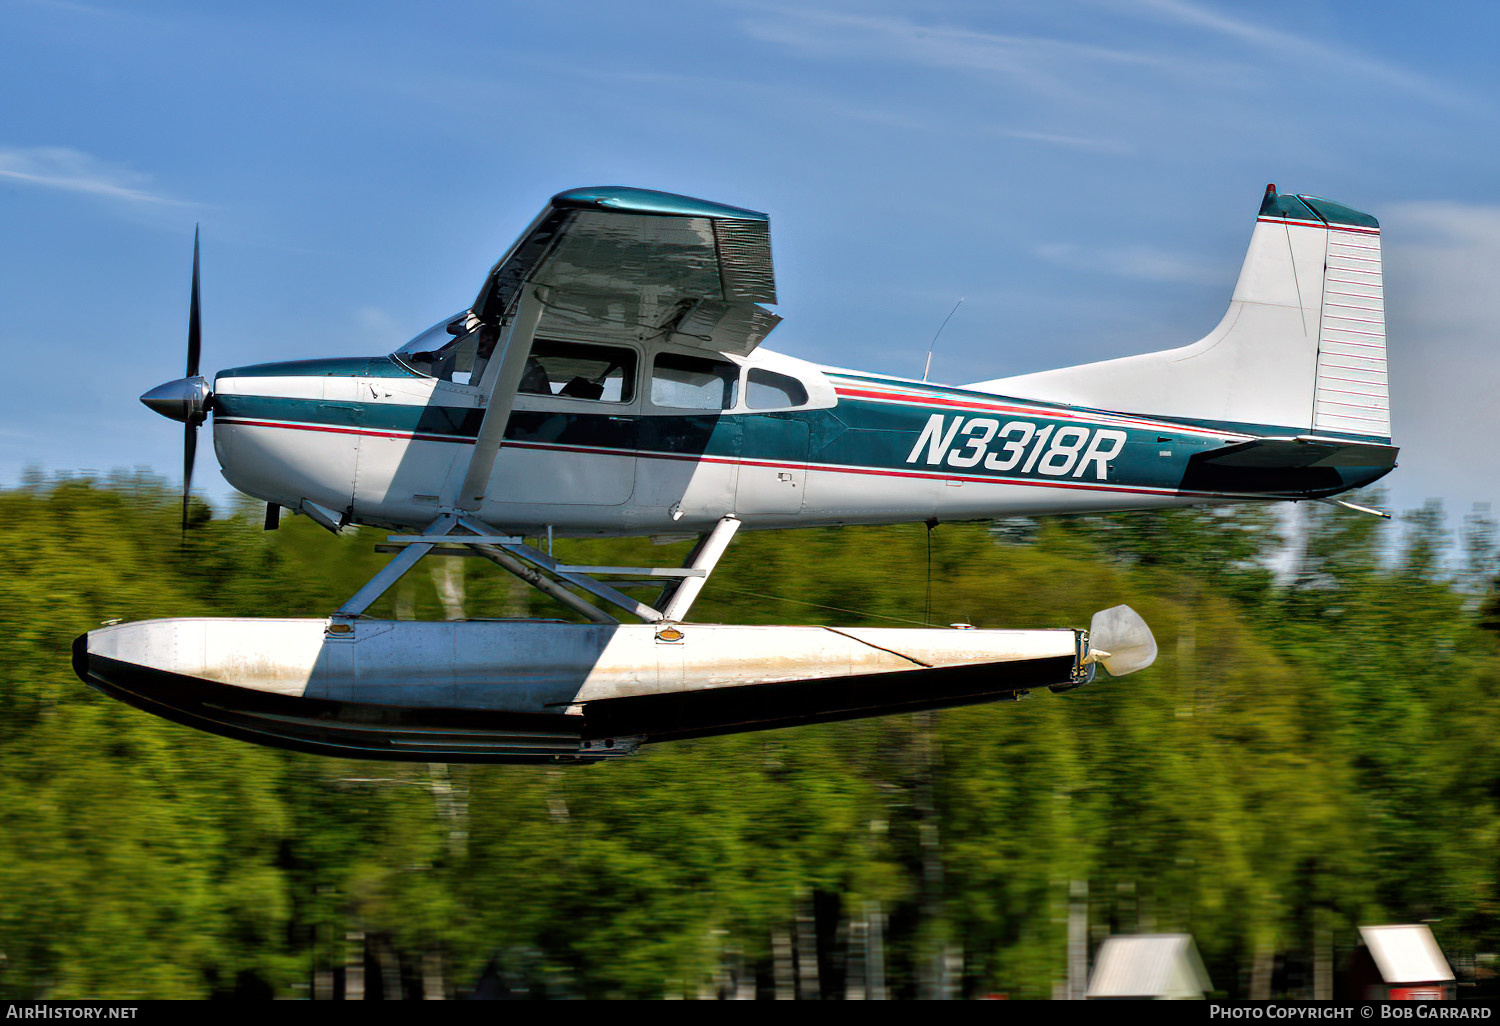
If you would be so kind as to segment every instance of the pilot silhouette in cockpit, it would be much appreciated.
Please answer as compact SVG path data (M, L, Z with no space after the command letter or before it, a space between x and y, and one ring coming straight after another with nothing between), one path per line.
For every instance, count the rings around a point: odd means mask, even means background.
M537 358L533 355L528 355L522 377L518 389L519 393L549 396L553 394L550 379L546 370Z

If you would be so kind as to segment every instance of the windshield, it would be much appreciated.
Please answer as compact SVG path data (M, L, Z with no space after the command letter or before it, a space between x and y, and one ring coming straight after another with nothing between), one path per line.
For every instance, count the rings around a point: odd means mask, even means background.
M467 311L465 310L439 321L407 342L396 351L397 355L408 356L423 353L435 353L456 341L456 336L448 330L448 325L463 318Z
M465 314L460 313L427 329L396 351L395 355L411 368L420 373L458 384L478 384L496 341L495 331L484 326L469 332L463 330Z

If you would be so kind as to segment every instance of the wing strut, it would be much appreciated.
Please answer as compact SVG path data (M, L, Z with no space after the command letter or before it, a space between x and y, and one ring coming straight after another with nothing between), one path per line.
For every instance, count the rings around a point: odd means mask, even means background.
M523 289L515 311L503 327L479 385L487 407L454 507L461 510L476 511L481 507L510 416L515 397L544 307L539 288ZM476 330L485 331L481 324Z

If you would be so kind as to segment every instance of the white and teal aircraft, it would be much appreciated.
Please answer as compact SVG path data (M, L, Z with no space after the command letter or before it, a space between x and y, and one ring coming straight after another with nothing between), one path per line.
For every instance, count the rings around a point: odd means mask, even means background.
M1268 186L1227 314L1208 336L1186 347L956 387L820 365L771 351L762 344L778 322L767 215L685 196L614 186L557 194L488 274L474 302L390 354L255 365L199 377L198 259L195 249L187 376L143 395L148 407L187 424L185 484L190 483L196 426L212 417L215 452L228 482L268 503L268 528L289 508L335 531L352 524L389 529L390 565L325 619L177 619L108 626L78 639L74 663L83 680L132 704L200 728L265 743L346 756L465 761L592 761L631 753L642 742L1015 697L1038 685L1062 691L1090 680L1098 663L1117 676L1150 664L1156 650L1147 627L1125 606L1097 613L1089 630L859 629L685 624L690 607L737 530L943 521L1277 500L1324 500L1375 481L1395 466L1389 419L1379 226L1372 216L1318 197L1283 195ZM371 619L365 609L423 557L478 554L520 576L588 621L476 620L433 623ZM698 535L700 541L682 568L567 566L525 538Z

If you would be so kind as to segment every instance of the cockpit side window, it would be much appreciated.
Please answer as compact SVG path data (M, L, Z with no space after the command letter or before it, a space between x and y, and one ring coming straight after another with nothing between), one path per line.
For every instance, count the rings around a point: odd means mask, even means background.
M633 350L621 347L545 339L534 340L517 392L522 394L552 396L622 403L633 400L638 356ZM396 351L396 356L417 372L458 384L478 385L497 344L499 334L488 325L471 332L464 331L464 314L435 324Z
M699 410L724 410L735 406L738 391L739 367L728 362L674 353L660 353L655 357L651 380L651 403L658 407Z
M746 393L746 406L752 410L765 410L798 407L806 404L808 400L807 392L802 383L792 377L758 368L752 368L747 372Z
M636 374L636 353L630 349L615 346L537 339L533 343L518 389L521 394L595 400L604 402L623 403L633 400Z

